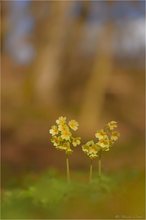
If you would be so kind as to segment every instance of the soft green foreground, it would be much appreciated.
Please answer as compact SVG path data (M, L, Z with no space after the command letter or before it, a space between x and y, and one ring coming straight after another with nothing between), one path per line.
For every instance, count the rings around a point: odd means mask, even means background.
M54 171L50 171L44 175L33 178L26 178L21 187L17 188L7 187L7 190L3 190L2 203L2 218L17 219L41 219L64 218L68 219L72 218L77 219L99 219L103 218L112 219L116 218L120 219L124 218L135 219L139 218L144 219L144 173L136 171L120 171L119 173L102 176L101 179L95 176L91 184L89 184L87 178L88 173L80 173L78 172L72 173L72 181L69 185L64 178L59 175Z

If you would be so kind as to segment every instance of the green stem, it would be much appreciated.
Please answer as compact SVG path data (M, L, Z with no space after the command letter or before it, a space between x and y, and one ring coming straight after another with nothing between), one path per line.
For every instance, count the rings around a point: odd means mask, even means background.
M101 150L99 153L98 168L98 174L100 178L101 176Z
M90 167L89 180L90 184L92 181L92 177L93 169L92 160L90 160Z
M69 159L70 158L66 157L66 161L67 175L67 181L69 184L70 180L70 174L69 163Z

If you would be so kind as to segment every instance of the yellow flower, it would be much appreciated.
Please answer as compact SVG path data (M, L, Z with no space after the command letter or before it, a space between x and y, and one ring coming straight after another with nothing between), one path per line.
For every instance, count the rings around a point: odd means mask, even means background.
M89 149L89 148L86 144L82 146L82 148L83 152L88 153Z
M66 125L63 130L61 132L61 138L65 140L70 140L71 134L71 132L70 132L68 127Z
M52 136L59 134L58 133L58 131L57 126L53 125L49 131Z
M75 131L77 130L79 125L77 121L73 120L71 120L71 122L70 120L68 124L71 129Z
M81 140L81 138L79 137L74 138L72 135L70 127L71 128L74 130L77 130L79 123L74 120L69 121L69 124L67 124L66 117L60 116L56 121L57 125L53 125L50 130L51 135L52 133L52 137L51 141L55 147L55 148L59 150L63 150L67 153L65 154L70 154L72 153L71 144L75 147L80 144Z
M66 147L62 145L58 145L57 147L56 145L56 149L61 150L66 150Z
M114 130L112 129L117 128L117 122L116 121L112 121L107 124L107 125L110 130Z
M58 125L63 124L67 123L66 122L66 117L60 116L62 117L59 117L56 121L56 122Z
M90 159L94 159L94 158L98 157L98 153L100 149L100 147L98 145L93 142L95 141L89 141L84 145L82 147L83 152L87 154L88 157L89 155Z
M113 131L111 135L111 139L113 142L117 141L120 136L120 133L116 131Z
M98 149L96 145L91 146L89 147L88 156L92 159L96 158L98 155L97 156L98 150Z
M96 132L95 137L99 139L99 140L107 138L107 134L103 129L101 130Z
M92 140L90 141L89 141L85 144L88 146L93 146L94 145L94 141Z
M55 136L53 136L51 140L51 141L54 145L55 146L61 145L60 144L61 141L59 137Z
M67 125L65 124L59 124L58 126L58 130L61 131L65 129Z
M104 138L106 139L102 139L98 141L98 145L100 146L102 150L108 151L110 146L110 143L108 138Z
M56 149L63 150L67 151L70 147L70 143L69 142L65 142L63 143L62 143L56 147Z
M72 144L75 148L78 144L79 146L81 142L81 138L79 137L77 138L73 138L72 140Z

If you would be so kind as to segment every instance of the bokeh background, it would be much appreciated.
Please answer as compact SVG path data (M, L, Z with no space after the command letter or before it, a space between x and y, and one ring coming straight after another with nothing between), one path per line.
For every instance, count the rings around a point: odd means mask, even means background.
M145 1L32 1L21 0L17 1L1 1L1 33L2 43L1 47L2 73L1 97L2 155L2 194L4 198L2 213L5 218L84 218L121 218L127 217L134 218L144 218L144 134L145 126L144 122L145 72ZM83 144L86 140L94 138L94 133L105 125L108 121L113 120L117 121L121 135L119 142L109 152L104 155L102 167L103 173L114 182L120 179L120 183L104 194L105 197L98 200L92 198L88 201L89 195L82 195L78 192L76 196L70 199L68 203L57 211L47 211L39 203L35 204L21 198L16 194L23 193L31 184L38 183L43 176L45 182L52 178L56 178L50 187L49 196L46 186L43 193L49 197L58 186L67 187L65 182L59 183L60 179L65 179L65 156L63 152L56 151L50 142L49 128L60 115L79 121L80 125L77 133L82 136ZM73 180L88 185L88 177L89 161L78 146L70 158L70 163ZM97 162L95 161L94 167L95 177L97 174ZM50 207L56 206L56 200L53 199ZM99 192L95 195L100 198ZM25 203L29 204L30 211Z

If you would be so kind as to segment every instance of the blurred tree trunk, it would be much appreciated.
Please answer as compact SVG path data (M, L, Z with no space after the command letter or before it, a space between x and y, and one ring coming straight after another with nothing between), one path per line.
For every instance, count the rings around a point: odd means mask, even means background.
M72 106L73 102L73 98L72 93L74 93L75 88L74 86L79 76L78 75L78 71L81 65L82 61L79 53L81 49L80 48L81 42L84 38L84 33L85 35L84 29L87 22L87 18L89 13L90 6L90 2L86 1L82 1L84 2L80 2L81 6L80 12L78 16L73 15L75 16L74 17L71 21L67 31L65 43L63 56L62 59L63 67L63 71L62 73L63 77L60 76L59 85L60 83L60 95L64 105L67 105L67 107Z
M90 6L91 2L84 1L82 2L76 2L76 3L78 7L80 3L80 12L76 15L72 16L72 20L70 21L70 25L67 31L67 33L65 43L65 49L63 55L62 61L63 65L63 69L62 70L64 75L63 79L60 74L60 97L64 106L66 106L67 111L71 111L74 114L77 108L76 106L79 106L80 100L79 102L80 97L81 85L83 82L80 77L85 77L85 73L84 75L85 70L82 68L84 65L83 57L81 51L81 44L85 37L85 27L86 27L89 14L90 10Z
M56 2L45 2L47 5L47 7L49 3L48 11L46 13L48 14L47 18L43 21L41 29L42 33L40 33L41 39L37 38L37 45L39 45L37 52L37 56L34 65L33 63L34 68L33 70L34 78L33 76L34 82L33 81L34 87L34 92L36 97L36 101L39 101L39 103L46 104L50 106L57 105L58 101L58 97L57 92L58 94L57 82L60 69L61 65L60 62L60 58L62 54L63 51L64 35L66 31L68 22L66 18L66 13L68 10L70 6L70 2L62 1L58 1Z
M81 114L80 121L82 125L82 129L86 134L90 135L97 127L101 123L103 115L102 115L106 89L108 84L109 77L111 73L112 67L112 51L111 47L112 39L112 35L113 29L111 25L106 25L101 32L99 40L97 46L97 52L95 57L95 61L93 67L91 71L91 76L89 80L85 89L85 94L83 102L81 109Z

